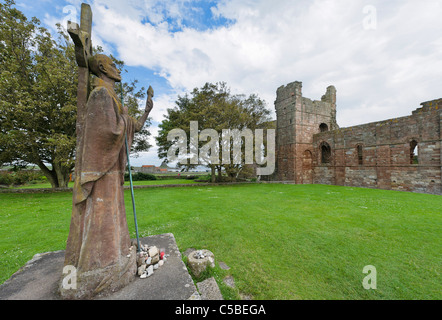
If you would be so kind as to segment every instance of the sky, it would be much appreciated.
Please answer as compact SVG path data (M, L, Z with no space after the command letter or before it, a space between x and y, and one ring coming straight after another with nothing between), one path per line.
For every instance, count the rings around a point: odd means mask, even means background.
M202 86L207 82L226 82L233 94L256 94L267 102L267 106L275 120L274 105L277 87L301 80L303 96L318 101L330 84L337 88L337 121L340 128L409 115L425 101L441 98L442 78L442 1L436 0L250 0L85 0L16 0L17 7L29 17L37 17L47 29L54 30L57 22L65 26L68 20L79 22L81 2L90 4L93 14L92 43L103 47L104 51L125 62L128 73L122 74L125 82L136 79L146 88L151 84L155 92L151 131L153 148L131 160L132 165L139 166L146 164L160 165L162 160L158 158L154 137L167 109L173 107L177 97Z

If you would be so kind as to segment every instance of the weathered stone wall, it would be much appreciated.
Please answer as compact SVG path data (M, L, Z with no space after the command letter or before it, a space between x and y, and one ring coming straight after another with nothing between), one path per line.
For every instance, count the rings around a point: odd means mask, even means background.
M277 160L276 167L276 179L284 181L289 180L298 183L311 183L312 179L312 151L313 135L320 132L321 125L325 126L328 130L338 128L336 121L336 89L332 86L328 87L326 92L321 101L315 100L313 101L302 96L302 83L296 81L280 87L277 91L277 97L275 104L277 118L276 131L276 144L277 148L276 153Z
M442 117L441 99L433 101L433 106L417 109L411 116L399 118L315 134L313 138L316 163L313 170L313 183L320 183L420 192L438 194L442 194L441 173L441 144L440 125ZM321 163L321 152L319 145L325 141L331 146L332 154L330 163L325 164ZM417 141L418 157L418 163L413 163L412 148L412 141ZM357 145L362 146L362 163L359 162Z
M302 84L299 82L292 82L286 86L282 86L277 89L277 97L275 104L277 118L276 129L276 164L277 180L295 180L294 176L296 171L295 162L296 133L295 124L295 114L297 107L299 108Z
M442 154L442 99L425 102L409 116L340 129L336 123L336 90L331 85L320 101L315 101L302 97L300 82L294 82L278 89L275 104L277 116L277 170L275 180L289 180L299 183L315 183L399 190L438 194L442 194L442 168L441 164ZM417 143L417 157L413 154L413 146ZM330 151L330 157L323 156L328 147ZM321 132L323 123L327 126L328 131Z

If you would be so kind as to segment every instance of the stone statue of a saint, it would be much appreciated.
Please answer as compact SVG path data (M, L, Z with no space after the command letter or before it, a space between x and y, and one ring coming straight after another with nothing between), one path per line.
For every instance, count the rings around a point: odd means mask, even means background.
M121 82L120 73L111 59L105 55L97 54L89 59L89 68L96 77L93 84L93 89L87 100L80 176L76 177L73 198L73 210L65 257L65 265L73 266L76 271L76 289L59 287L62 298L73 299L85 299L115 291L133 281L137 270L136 257L136 247L130 249L131 241L127 224L123 192L124 174L127 161L125 140L127 135L128 148L130 149L135 132L141 130L153 106L152 100L149 95L146 104L145 113L137 120L129 116L127 108L122 105L114 90L115 82Z

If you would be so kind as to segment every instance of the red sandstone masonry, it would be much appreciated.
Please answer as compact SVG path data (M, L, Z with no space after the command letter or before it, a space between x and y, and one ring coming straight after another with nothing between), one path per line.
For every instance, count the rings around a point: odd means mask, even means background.
M339 129L336 123L336 90L330 86L320 101L312 101L301 96L302 83L294 82L278 88L275 104L277 119L277 166L276 179L283 181L291 180L297 183L316 183L398 190L438 194L442 194L442 168L441 164L442 154L442 99L425 102L409 116L392 119ZM331 157L329 163L322 163L321 145L325 142L331 147ZM418 154L418 164L411 164L413 141L417 142ZM320 132L320 124L326 124L330 131ZM363 158L359 159L358 149L360 144Z

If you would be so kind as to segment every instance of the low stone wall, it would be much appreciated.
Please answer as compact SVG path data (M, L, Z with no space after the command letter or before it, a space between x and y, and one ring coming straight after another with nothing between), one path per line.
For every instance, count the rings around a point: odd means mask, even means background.
M19 189L12 189L9 188L5 189L0 189L0 193L46 193L65 192L72 192L72 188L39 188Z
M155 188L162 188L185 187L190 187L213 186L227 185L246 184L252 184L257 182L225 182L223 183L206 183L184 184L173 184L155 185L151 185L133 186L134 189ZM72 192L73 188L30 188L28 189L0 189L0 193L44 193L65 192ZM130 186L124 186L124 189L130 189Z

